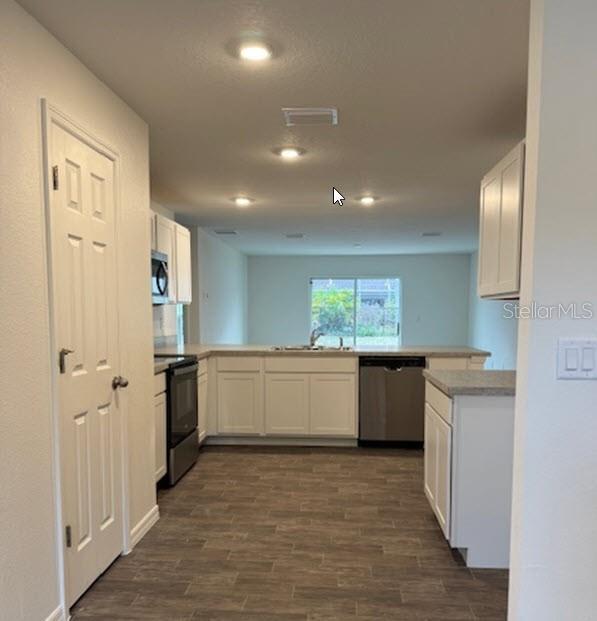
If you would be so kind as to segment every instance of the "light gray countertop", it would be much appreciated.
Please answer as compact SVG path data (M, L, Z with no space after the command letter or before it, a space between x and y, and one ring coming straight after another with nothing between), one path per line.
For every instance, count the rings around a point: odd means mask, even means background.
M382 347L377 348L367 347L346 351L332 349L299 351L293 350L274 350L268 345L208 345L186 344L178 346L164 347L156 349L156 353L163 354L194 354L200 359L214 355L247 356L327 356L361 357L368 356L414 356L437 357L470 357L474 356L487 357L491 355L489 352L465 346L428 346Z
M164 372L165 372L168 367L168 363L158 360L154 360L154 374L158 374Z
M423 370L424 377L441 391L451 397L462 395L481 396L515 396L516 371L483 370L457 370L453 371L447 370Z

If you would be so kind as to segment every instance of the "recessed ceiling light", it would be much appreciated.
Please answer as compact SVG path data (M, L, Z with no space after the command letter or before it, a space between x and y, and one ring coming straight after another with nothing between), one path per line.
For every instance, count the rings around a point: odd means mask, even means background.
M243 196L238 196L240 197L235 197L233 200L237 207L248 207L253 201L253 199Z
M372 196L364 196L360 198L360 203L365 206L369 206L373 205L376 199Z
M293 147L284 147L275 150L275 153L284 159L289 161L297 159L305 153L304 149Z
M239 55L242 59L255 62L263 61L271 58L272 54L271 50L264 44L260 43L255 43L251 44L246 44L240 47Z

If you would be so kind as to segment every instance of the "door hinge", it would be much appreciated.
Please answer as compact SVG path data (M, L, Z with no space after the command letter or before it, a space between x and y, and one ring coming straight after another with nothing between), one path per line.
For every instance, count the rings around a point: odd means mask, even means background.
M65 533L66 547L68 548L72 547L72 537L71 526L67 525L65 529Z
M58 190L59 186L59 175L58 166L56 165L52 167L52 180L53 188L54 190Z

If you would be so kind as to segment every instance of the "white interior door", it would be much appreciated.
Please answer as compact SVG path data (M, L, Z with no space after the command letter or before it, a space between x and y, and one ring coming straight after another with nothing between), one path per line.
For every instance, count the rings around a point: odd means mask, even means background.
M62 357L64 363L58 374L58 392L63 520L65 529L65 560L67 605L71 605L123 550L121 427L118 389L112 389L113 378L119 374L117 339L117 282L115 246L115 163L63 127L52 116L48 126L49 149L47 162L51 170L50 205L52 293L57 366L62 348L71 352Z

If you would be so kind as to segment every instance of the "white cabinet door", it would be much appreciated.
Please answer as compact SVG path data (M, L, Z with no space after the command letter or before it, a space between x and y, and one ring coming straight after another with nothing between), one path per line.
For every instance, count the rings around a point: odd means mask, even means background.
M500 223L501 179L500 169L494 169L491 174L485 177L482 183L480 200L481 202L478 282L478 291L480 296L493 295L497 287L499 267Z
M173 221L156 213L156 241L157 251L168 255L168 271L169 281L168 285L169 299L170 303L176 303L177 299L177 288L176 247L176 223Z
M433 510L446 539L450 539L451 485L451 467L452 429L427 402L425 408L425 433L424 456L424 491Z
M452 431L450 426L440 417L434 413L436 426L436 436L437 482L435 504L435 513L446 539L450 540L450 520L451 498L451 463Z
M167 469L167 443L166 418L167 414L166 409L166 393L162 393L154 397L154 422L155 430L154 439L155 461L155 482L159 481L166 473Z
M264 428L263 419L262 376L260 372L219 372L217 379L217 406L218 434L246 434L255 435L262 434Z
M520 144L503 162L501 177L502 188L501 192L500 235L497 294L518 294L520 287L520 268L522 215L523 179L524 145Z
M426 402L425 407L424 451L424 491L432 508L435 509L437 490L437 436L434 412L432 408Z
M199 442L203 441L207 435L207 420L208 398L208 377L207 372L198 376L198 430Z
M310 416L311 420L310 429L311 435L338 436L356 437L357 433L356 416L356 399L355 376L351 374L319 374L310 376Z
M309 374L278 374L265 374L265 430L267 434L278 435L307 435L309 431Z
M175 223L176 247L176 279L177 303L190 304L192 300L192 278L191 255L191 240L190 231L183 226Z
M485 176L481 183L480 204L480 231L478 292L481 297L508 298L516 297L519 293L523 191L524 142L516 147Z

